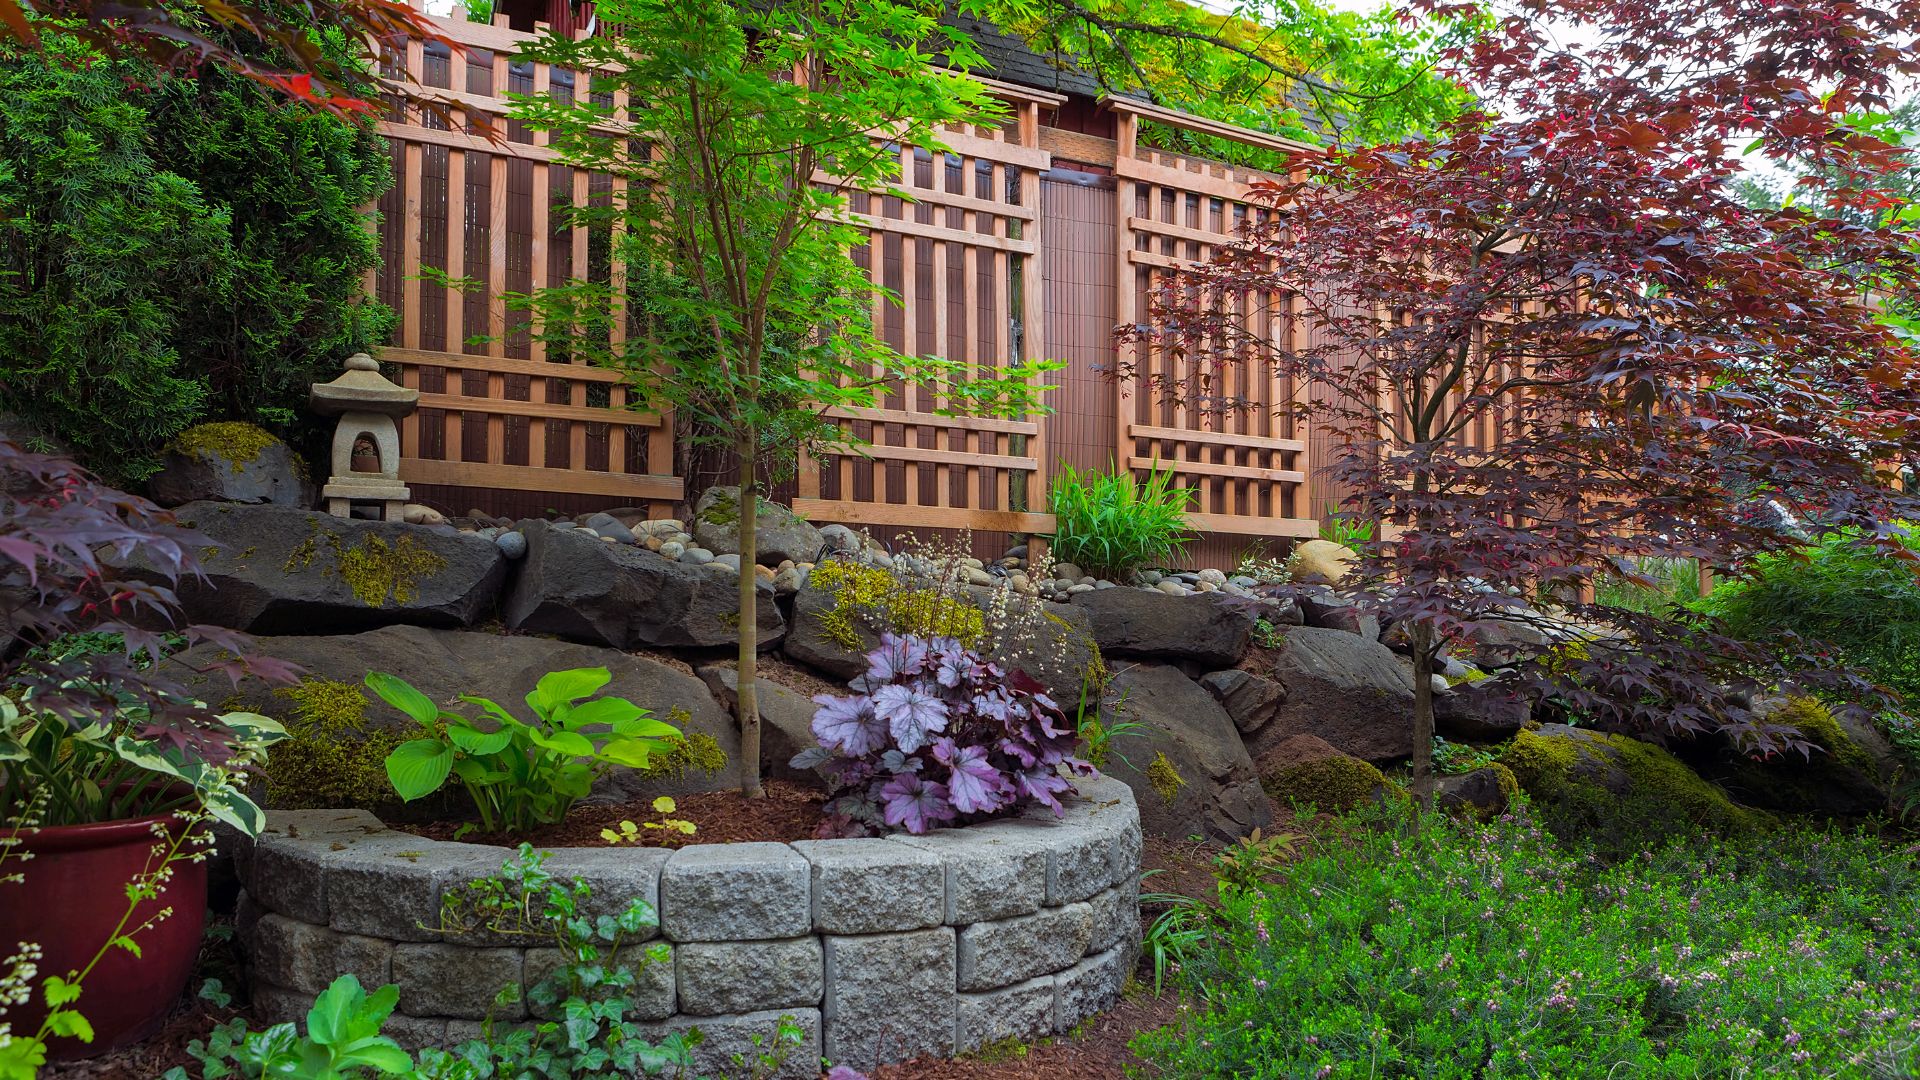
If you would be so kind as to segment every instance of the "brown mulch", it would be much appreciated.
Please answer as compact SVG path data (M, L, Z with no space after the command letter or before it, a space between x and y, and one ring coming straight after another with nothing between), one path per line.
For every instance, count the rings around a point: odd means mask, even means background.
M815 788L769 779L763 799L748 799L736 790L721 791L675 796L676 810L667 816L694 822L698 831L691 837L667 830L643 828L639 846L683 846L688 843L717 844L762 841L788 842L814 838L826 796ZM601 834L602 828L616 828L623 819L639 823L660 818L649 796L619 803L578 805L562 822L517 835L472 832L456 837L456 833L471 822L454 820L421 823L389 822L390 827L431 839L514 846L525 840L540 848L609 846Z
M184 1068L190 1077L199 1077L203 1066L188 1053L188 1043L204 1039L215 1026L239 1014L236 1010L219 1008L194 996L191 990L175 1006L174 1010L159 1031L144 1042L83 1061L47 1065L39 1074L40 1080L154 1080L176 1066Z

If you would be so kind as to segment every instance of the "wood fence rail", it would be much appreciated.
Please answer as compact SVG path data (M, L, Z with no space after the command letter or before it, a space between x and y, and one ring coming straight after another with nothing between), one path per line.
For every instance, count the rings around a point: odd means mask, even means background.
M874 408L834 410L848 439L845 451L802 461L793 502L814 521L1007 533L1050 533L1047 480L1055 461L1170 471L1196 493L1195 528L1224 536L1292 538L1315 534L1311 437L1288 415L1294 387L1271 373L1243 370L1234 392L1262 409L1160 405L1099 373L1117 361L1112 326L1137 322L1157 276L1210 255L1257 209L1245 203L1246 182L1263 174L1140 147L1134 134L1141 119L1293 153L1309 147L1134 102L1109 102L1121 131L1109 175L1065 198L1048 195L1086 177L1056 170L1042 115L1066 100L1056 94L985 80L1013 111L1006 127L948 131L946 152L900 147L898 185L912 197L853 192L849 210L868 238L855 257L876 283L871 314L885 341L902 351L957 360L975 372L1054 355L1072 359L1050 416L1005 421L941 415L947 403L930 388L894 386ZM613 197L614 180L561 165L543 133L507 119L509 93L588 93L585 75L515 58L530 35L499 25L435 20L459 49L415 41L386 57L385 75L411 78L445 103L446 118L392 100L380 129L391 142L396 184L379 205L381 263L368 288L400 315L397 334L384 355L404 385L422 390L421 408L402 428L402 476L439 501L510 513L639 504L664 517L691 495L674 472L674 418L635 411L623 375L547 354L524 313L507 309L503 297L597 274L619 290L621 267L609 264L606 237L572 225L563 209ZM1169 357L1142 356L1141 371L1186 376ZM1275 336L1294 332L1287 319L1268 319ZM1263 306L1265 296L1221 300ZM607 96L619 123L626 103Z

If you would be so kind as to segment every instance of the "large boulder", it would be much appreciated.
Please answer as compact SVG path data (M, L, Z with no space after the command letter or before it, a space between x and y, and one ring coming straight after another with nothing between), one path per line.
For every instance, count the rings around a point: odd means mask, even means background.
M1198 680L1199 685L1211 693L1226 711L1243 734L1250 734L1257 731L1274 718L1285 700L1286 688L1276 680L1237 668L1208 673Z
M444 627L466 626L490 616L507 574L507 561L501 550L485 537L405 524L348 519L284 506L197 502L178 510L179 521L202 537L199 555L205 576L180 580L177 590L187 621L235 628L259 634L346 633L398 624ZM130 574L158 580L160 571L137 552L125 563Z
M360 688L370 668L400 676L442 706L475 713L457 700L461 693L488 698L531 721L524 697L547 672L585 667L606 667L614 677L602 694L626 698L680 728L686 738L683 751L656 763L648 776L617 769L608 786L620 794L678 794L735 787L740 783L737 728L700 679L660 661L619 651L531 637L393 626L355 635L277 637L260 643L259 652L300 665L303 686L360 692L366 733L393 732L408 738L415 723ZM196 672L208 658L200 648L177 656L178 673L200 696L229 708L245 708L289 721L304 720L297 710L315 696L245 678L236 689L221 676Z
M502 608L507 626L585 643L628 649L643 647L713 647L734 644L738 622L738 578L730 571L676 561L640 547L606 542L587 529L558 529L540 520L527 520L516 526L527 538L527 552ZM763 647L779 641L785 629L770 583L760 581L757 585L756 637Z
M1436 801L1441 809L1459 816L1487 820L1504 812L1519 789L1513 773L1503 765L1496 762L1463 774L1436 777Z
M1560 837L1589 839L1608 854L1635 850L1650 840L1672 835L1725 834L1750 830L1765 822L1764 814L1734 802L1725 791L1708 781L1667 750L1622 734L1609 734L1558 724L1549 724L1517 734L1500 761L1510 769L1546 825Z
M1302 622L1308 626L1342 630L1375 640L1381 637L1381 625L1377 616L1362 609L1359 603L1361 597L1350 593L1342 593L1323 585L1305 585L1292 596L1302 613Z
M1212 594L1170 595L1153 589L1115 588L1079 593L1072 598L1073 606L1087 612L1093 636L1104 655L1170 661L1189 660L1214 668L1234 667L1246 653L1255 627L1255 617L1247 607L1226 602Z
M1175 667L1154 662L1123 666L1112 679L1102 721L1114 735L1100 770L1133 789L1146 833L1176 840L1201 835L1217 839L1234 839L1273 822L1272 808L1232 720L1213 698Z
M761 718L761 769L763 777L805 784L820 784L823 778L813 770L794 769L789 762L801 751L818 745L818 739L812 734L811 724L818 707L804 694L762 677L755 680L758 710ZM695 669L723 710L731 714L737 709L739 679L736 664L728 662L703 665Z
M1516 692L1503 689L1495 682L1484 687L1463 681L1447 693L1435 695L1434 703L1436 732L1445 738L1469 742L1491 742L1511 738L1531 720L1531 703Z
M149 479L149 491L156 504L174 508L198 501L268 504L306 508L313 504L314 492L303 462L284 442L257 426L242 421L202 424L183 431L167 448L161 469Z
M810 562L818 560L825 545L821 531L786 507L766 499L757 501L755 528L756 561L763 565L776 566L783 561ZM698 545L717 554L740 554L741 490L736 486L717 486L707 489L696 503L689 529Z
M1261 653L1259 673L1283 685L1286 694L1272 721L1249 737L1249 748L1256 758L1293 735L1313 734L1343 753L1375 763L1411 756L1413 687L1409 673L1387 646L1342 630L1301 626L1277 628L1277 647Z
M1288 568L1293 581L1304 584L1338 585L1347 575L1359 558L1352 549L1337 543L1321 539L1309 539L1295 547L1288 561Z
M1404 801L1406 794L1374 765L1344 753L1324 740L1305 733L1284 739L1261 754L1256 765L1263 789L1271 798L1284 805L1310 808L1323 813L1344 813L1366 804L1386 804L1391 801Z
M1096 695L1106 672L1086 612L1073 605L1040 603L1029 611L1022 602L1002 603L996 587L966 586L953 599L980 612L979 624L986 639L985 655L1009 670L1020 670L1035 678L1071 717L1084 691L1090 698ZM795 593L790 630L781 647L787 657L843 683L867 670L866 655L878 645L879 635L874 629L877 591L907 588L883 569L840 559L822 564ZM996 632L989 611L1006 611L1019 625ZM936 601L928 595L906 606L919 610Z
M1870 814L1887 810L1891 797L1890 781L1896 766L1886 740L1866 722L1844 713L1837 717L1817 699L1792 697L1764 703L1762 714L1766 722L1794 727L1813 746L1808 752L1782 751L1758 759L1723 740L1713 740L1705 752L1688 755L1698 771L1745 804L1776 811L1830 815Z

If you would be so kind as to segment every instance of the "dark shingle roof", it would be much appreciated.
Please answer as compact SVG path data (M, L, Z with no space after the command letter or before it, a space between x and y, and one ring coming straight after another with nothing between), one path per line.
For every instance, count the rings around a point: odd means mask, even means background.
M1044 55L1036 52L1023 40L988 21L950 11L943 21L972 39L989 67L976 73L998 80L1032 88L1097 98L1106 93L1093 73L1077 65L1071 55Z

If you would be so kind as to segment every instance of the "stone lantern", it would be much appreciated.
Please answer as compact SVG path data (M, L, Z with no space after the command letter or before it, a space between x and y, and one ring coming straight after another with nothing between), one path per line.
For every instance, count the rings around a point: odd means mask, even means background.
M420 391L395 385L380 374L378 362L366 353L357 353L345 360L343 373L331 382L316 384L311 387L310 403L315 413L339 416L330 454L331 473L321 493L329 515L348 517L354 504L380 503L384 520L399 521L411 493L399 478L400 443L396 419L410 414L417 405Z

